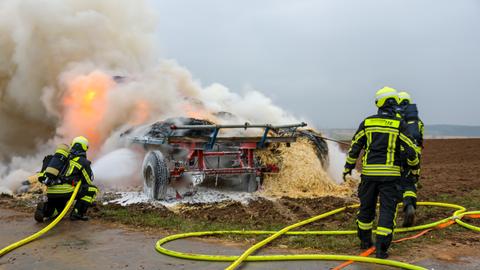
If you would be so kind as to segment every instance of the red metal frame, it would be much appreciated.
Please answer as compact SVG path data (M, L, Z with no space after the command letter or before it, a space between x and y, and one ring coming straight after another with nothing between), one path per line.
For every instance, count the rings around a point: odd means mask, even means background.
M173 146L183 149L188 149L187 164L197 164L188 168L179 166L170 171L170 176L174 178L180 177L184 171L201 172L207 175L234 175L250 173L255 173L259 175L267 170L277 166L267 166L267 168L255 167L254 152L257 147L257 142L244 142L239 144L238 151L213 151L205 150L202 145L198 145L195 143L185 143L181 143L173 144ZM206 167L205 157L217 157L225 156L235 156L239 166L238 168L218 168L212 169Z

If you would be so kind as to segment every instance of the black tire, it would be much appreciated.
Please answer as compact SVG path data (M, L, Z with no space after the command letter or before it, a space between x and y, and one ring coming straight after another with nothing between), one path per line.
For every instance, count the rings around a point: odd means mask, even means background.
M259 181L257 181L257 177L255 173L251 173L253 174L248 174L243 177L243 191L250 193L252 193L258 190Z
M149 197L157 200L161 200L165 199L169 182L169 172L168 168L167 163L161 152L157 150L148 152L144 159L143 166L144 190Z

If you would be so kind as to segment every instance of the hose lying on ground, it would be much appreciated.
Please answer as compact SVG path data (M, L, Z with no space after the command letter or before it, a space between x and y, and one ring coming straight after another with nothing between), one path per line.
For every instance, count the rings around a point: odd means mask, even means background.
M339 231L290 231L293 229L319 220L346 210L348 208L357 208L358 204L333 210L286 227L278 232L272 231L212 231L185 233L172 235L159 240L156 244L156 250L163 254L179 258L195 260L212 261L232 261L233 263L225 269L234 269L240 265L243 261L271 261L304 260L330 260L353 261L378 264L414 270L427 269L422 267L397 261L365 257L361 256L341 255L311 254L283 255L275 255L249 256L251 254L282 235L339 235L354 234L357 232L352 230ZM241 256L210 255L204 254L185 253L166 249L162 245L175 240L184 238L217 235L225 235L228 234L255 235L270 235L270 236L246 250ZM454 221L458 224L468 229L480 232L480 227L474 226L461 220L464 217L480 218L480 211L472 211L466 212L465 208L461 206L453 204L434 202L418 202L417 205L422 206L436 206L456 209L453 215L447 218L428 224L407 228L394 229L396 233L401 232L406 232L429 229ZM63 211L47 226L38 232L28 237L10 245L0 250L0 257L15 249L36 239L51 229L65 216L72 204L78 192L81 182L79 182L76 186L72 195Z
M62 211L53 221L44 228L41 230L25 238L6 247L0 250L0 257L19 247L28 243L36 239L47 232L55 226L66 214L73 203L78 192L81 184L81 180L77 184L71 197Z
M233 262L227 269L234 269L240 265L243 261L265 261L310 260L329 260L352 261L379 264L408 269L418 270L426 268L397 261L365 257L361 256L339 255L311 254L281 255L259 255L249 256L254 252L282 235L337 235L356 234L355 230L335 231L290 231L296 228L344 211L348 208L358 208L358 204L355 205L339 208L305 220L286 227L278 232L272 231L211 231L184 233L169 236L159 240L156 244L156 250L161 253L166 255L184 259L208 261L228 261ZM218 235L228 235L226 234L255 235L270 235L270 236L249 248L242 255L237 256L212 255L204 254L186 253L170 250L163 247L165 243L184 238L195 237ZM434 202L418 202L417 205L422 206L435 206L456 209L452 216L432 223L406 228L399 228L395 229L396 233L415 231L433 228L448 222L454 221L460 225L472 230L480 232L480 228L466 223L460 219L464 217L479 217L480 211L465 212L465 208L459 205L453 204Z

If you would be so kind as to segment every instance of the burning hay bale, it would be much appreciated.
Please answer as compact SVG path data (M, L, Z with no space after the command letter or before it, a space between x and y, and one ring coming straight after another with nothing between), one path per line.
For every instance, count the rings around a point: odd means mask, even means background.
M265 174L263 184L263 189L262 193L269 196L285 196L297 198L301 197L338 196L350 196L353 192L355 184L355 180L350 180L345 184L339 185L326 173L326 155L319 157L318 146L308 136L298 137L298 141L288 146L284 144L270 146L267 150L258 151L257 154L263 164L277 164L280 168L279 174Z
M305 138L312 144L311 147L313 147L318 158L322 164L323 168L328 166L328 147L326 141L322 138L321 134L311 129L307 129L305 130L299 130L298 133L300 137Z
M38 176L35 175L28 177L27 180L23 181L21 187L17 189L16 193L17 198L19 198L22 200L27 200L31 201L33 198L37 198L39 196L37 195L45 194L47 189L47 187L39 182L37 177Z
M39 182L37 177L36 176L32 176L28 178L28 182L30 183L30 187L29 192L31 193L35 193L42 194L46 193L47 187Z

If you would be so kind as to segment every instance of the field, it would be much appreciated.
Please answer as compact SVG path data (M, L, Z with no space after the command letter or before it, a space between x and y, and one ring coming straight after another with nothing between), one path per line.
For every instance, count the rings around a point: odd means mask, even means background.
M95 226L110 228L118 228L139 234L162 235L179 232L207 230L228 230L232 229L247 230L253 229L270 230L277 230L285 226L324 212L357 202L353 195L351 198L326 197L303 199L281 198L274 200L260 198L247 204L231 201L209 204L193 204L174 210L148 204L138 204L125 207L111 204L103 205L99 203L91 212ZM460 204L471 210L480 210L480 139L440 139L426 141L423 157L421 185L419 192L419 201L437 201ZM456 224L444 229L432 231L420 238L392 245L391 253L393 259L409 262L418 262L424 265L450 265L455 268L460 265L466 269L476 269L472 261L479 258L480 234L466 230ZM290 252L301 252L306 249L310 253L350 254L355 255L360 253L355 236L336 236L302 237L282 237L271 246L278 253L278 249ZM306 226L304 230L354 229L355 210L351 209L345 212ZM245 247L261 239L263 237L243 236L230 236L220 239L209 238L200 242L212 243L218 243L222 246L236 248ZM450 215L452 211L435 208L422 207L418 209L417 224L431 222ZM15 209L21 216L26 218L28 213L33 211L31 202L16 200L3 196L0 202L2 208ZM7 262L5 258L0 259L0 266L20 263L19 259L12 261L11 257ZM468 220L474 224L480 226L479 220ZM203 252L210 252L212 248L204 247ZM401 212L397 223L401 225ZM21 249L8 256L21 253ZM152 249L155 242L151 238ZM11 220L8 216L1 219Z

